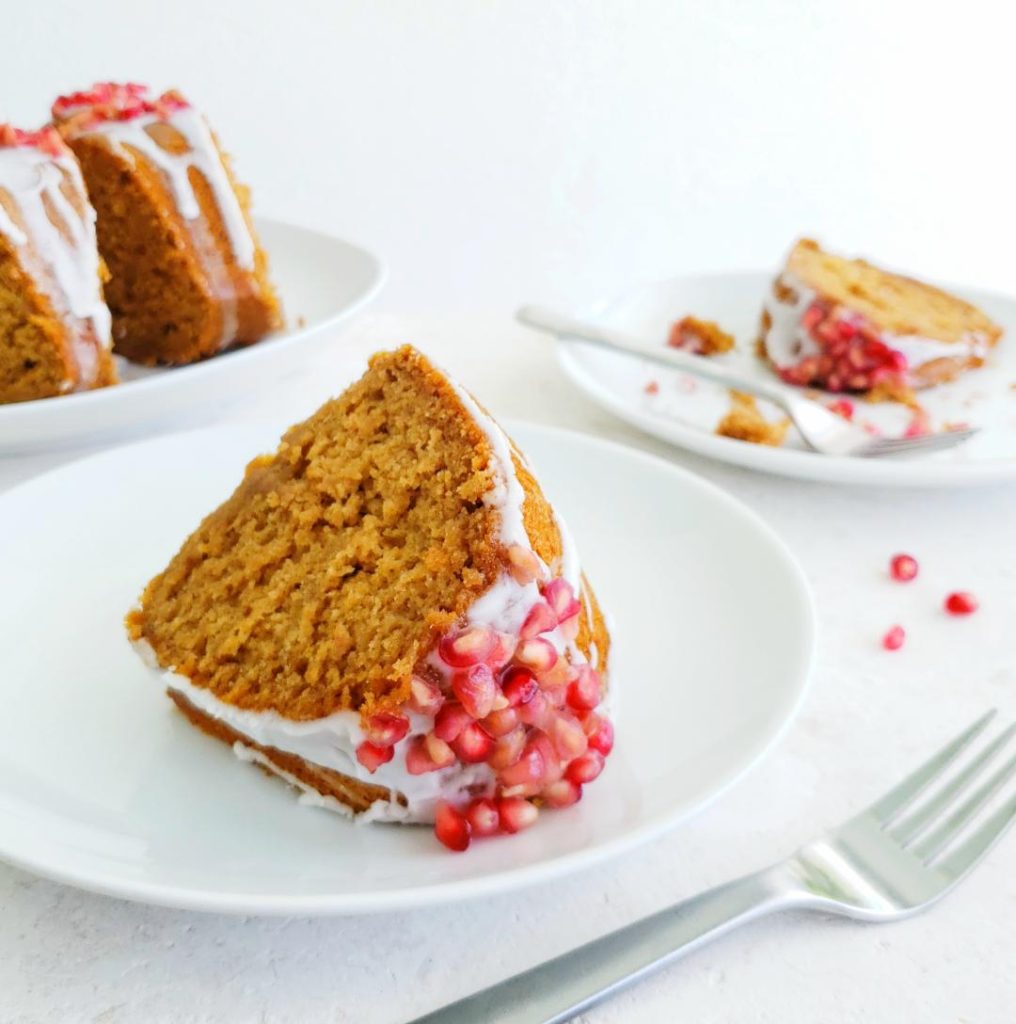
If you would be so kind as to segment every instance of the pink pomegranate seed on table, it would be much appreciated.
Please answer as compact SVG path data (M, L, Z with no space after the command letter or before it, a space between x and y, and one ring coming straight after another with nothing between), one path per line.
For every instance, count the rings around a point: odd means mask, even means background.
M944 604L945 610L950 614L956 616L961 616L970 614L976 611L980 605L977 600L971 592L958 591L949 594L946 598Z
M887 631L882 640L882 646L887 650L894 651L899 649L904 645L906 634L902 626L898 625L894 625Z
M911 555L902 553L893 556L890 562L890 573L893 579L902 582L908 582L914 579L918 575L919 567L917 560Z

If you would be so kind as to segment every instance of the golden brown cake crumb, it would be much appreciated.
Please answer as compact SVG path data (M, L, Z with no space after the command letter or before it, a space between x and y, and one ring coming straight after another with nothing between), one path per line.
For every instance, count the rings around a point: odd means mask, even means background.
M668 340L668 345L698 355L709 356L730 351L735 345L734 337L720 328L718 324L691 316L685 316L673 324Z
M728 412L716 427L716 434L748 442L772 446L779 446L783 443L791 422L788 418L772 423L762 415L753 396L738 391L730 390L731 406Z

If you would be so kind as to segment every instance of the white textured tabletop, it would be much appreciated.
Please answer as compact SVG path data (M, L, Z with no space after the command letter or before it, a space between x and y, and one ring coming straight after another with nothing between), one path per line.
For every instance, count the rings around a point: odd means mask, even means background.
M642 437L585 400L560 373L546 343L502 317L373 316L366 316L333 342L314 368L279 383L277 392L243 406L242 415L297 418L333 391L338 367L377 348L411 340L448 368L498 415L566 426L644 448L713 480L759 512L791 544L814 587L821 627L819 659L805 707L779 747L733 790L673 833L634 853L560 882L488 900L410 913L335 919L249 919L170 911L82 893L0 865L0 1022L220 1022L394 1024L534 964L667 904L784 856L813 833L861 807L989 704L1016 714L1016 685L1012 617L1016 604L1016 486L951 492L851 489L772 478L705 462ZM887 927L799 916L766 919L726 937L586 1016L588 1022L893 1022L1011 1024L1016 1014L1016 838L1012 835L959 890L923 916ZM0 461L0 489L73 457L62 455ZM921 559L921 577L906 588L886 580L886 559L900 549ZM939 606L950 589L972 589L982 609L966 620L949 619ZM881 650L878 638L897 620L908 625L908 644L897 654Z

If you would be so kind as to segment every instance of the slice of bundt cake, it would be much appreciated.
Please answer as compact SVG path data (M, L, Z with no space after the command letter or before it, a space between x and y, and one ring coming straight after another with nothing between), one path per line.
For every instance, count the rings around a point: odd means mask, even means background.
M763 308L760 330L760 351L788 383L819 387L832 391L905 391L951 380L967 369L980 366L988 350L998 341L1003 330L974 306L941 290L909 278L878 269L863 260L843 258L823 251L815 241L804 239L796 243Z
M452 849L464 849L471 837L518 830L534 821L541 806L569 806L601 771L614 737L602 707L610 637L566 529L545 499L524 457L476 402L410 347L374 356L364 377L284 436L275 454L254 459L234 494L203 521L164 570L150 582L127 620L129 634L163 681L171 698L194 724L303 791L309 801L377 820L435 822L438 837Z
M102 294L103 269L96 246L95 213L87 198L77 161L53 128L29 133L0 123L0 402L9 403L56 396L116 383L116 373L110 350L110 316Z
M138 363L186 364L236 346L253 344L281 324L280 306L268 277L267 257L259 244L249 215L249 191L235 182L228 162L203 116L175 91L152 98L144 85L102 83L90 90L59 97L52 108L54 122L78 157L98 219L99 248L112 273L106 294L112 314L115 350Z

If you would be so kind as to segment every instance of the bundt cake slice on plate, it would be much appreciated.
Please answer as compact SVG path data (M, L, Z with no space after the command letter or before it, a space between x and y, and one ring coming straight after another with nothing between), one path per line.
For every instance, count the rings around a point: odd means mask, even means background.
M811 239L797 241L764 306L759 337L761 352L788 383L818 387L833 391L903 391L949 381L968 369L978 367L1003 330L973 305L927 284L873 266L863 260L848 259L825 252Z
M282 324L279 304L268 275L267 258L258 241L249 213L249 191L234 180L228 161L203 116L175 91L152 97L145 85L101 83L89 90L58 97L52 111L55 124L79 158L90 195L98 213L98 244L112 274L106 294L112 314L115 351L139 363L183 364L207 357L234 346L254 343Z
M116 383L116 373L110 350L110 315L102 294L103 269L96 246L95 213L89 202L76 159L53 128L27 132L0 123L0 404L52 397Z
M463 850L472 837L519 830L534 821L540 807L567 807L601 771L614 739L603 705L609 634L566 529L547 502L524 457L476 401L410 347L374 356L364 378L285 434L275 454L254 459L234 494L203 521L164 570L150 582L127 622L130 636L167 687L169 695L194 724L303 791L308 801L377 821L432 822L445 845Z

